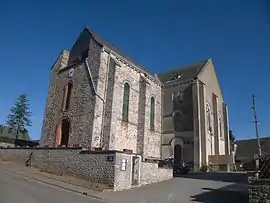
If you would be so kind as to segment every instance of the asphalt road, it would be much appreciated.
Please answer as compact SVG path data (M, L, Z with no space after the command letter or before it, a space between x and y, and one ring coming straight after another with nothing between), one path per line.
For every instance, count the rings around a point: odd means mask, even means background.
M0 202L3 203L57 203L61 202L70 203L78 202L83 203L100 203L105 201L97 199L77 193L68 191L63 189L46 184L14 174L0 169Z
M189 178L179 177L181 178L175 178L171 180L134 189L115 193L110 193L104 194L109 201L110 199L110 203L177 203L242 203L248 203L248 195L247 193L248 185L244 183L230 182L219 181L213 178L206 174L206 176L202 177L194 176L196 177L189 176Z
M243 184L240 180L239 183L231 181L219 181L208 175L204 175L202 178L197 176L185 178L175 178L171 180L130 190L119 192L105 192L101 195L104 199L98 199L91 196L85 196L79 193L70 191L19 175L12 173L0 168L0 203L60 203L58 202L72 203L76 202L83 203L99 203L103 202L118 203L180 203L188 203L192 202L209 203L243 203L248 202L247 188L247 184Z

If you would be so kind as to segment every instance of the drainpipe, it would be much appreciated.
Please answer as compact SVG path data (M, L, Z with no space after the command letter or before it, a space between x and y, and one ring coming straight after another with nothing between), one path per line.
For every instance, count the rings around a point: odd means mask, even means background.
M106 73L105 86L103 98L104 98L103 103L102 121L101 126L100 144L100 146L103 150L104 145L103 141L104 133L104 128L105 112L105 108L107 92L108 81L109 75L109 68L111 56L111 50L108 54L107 62Z

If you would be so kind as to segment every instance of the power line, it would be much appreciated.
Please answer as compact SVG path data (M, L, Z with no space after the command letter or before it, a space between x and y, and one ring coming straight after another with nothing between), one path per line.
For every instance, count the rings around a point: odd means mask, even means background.
M256 95L256 99L258 99L265 102L270 103L270 99L266 99L263 97Z

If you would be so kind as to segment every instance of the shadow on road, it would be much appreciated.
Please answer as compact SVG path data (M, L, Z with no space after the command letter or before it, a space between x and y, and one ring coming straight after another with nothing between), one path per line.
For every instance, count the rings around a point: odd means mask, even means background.
M214 173L216 172L197 172L195 173L182 174L180 175L175 175L175 177L187 178L192 179L209 180L226 182L239 183L248 183L248 177L246 173L229 173L223 172L225 173L218 172Z
M206 191L200 194L193 196L191 196L191 200L193 201L207 203L229 203L227 202L234 203L244 203L248 202L248 188L246 184L234 184L219 189L203 188L201 189L206 190Z

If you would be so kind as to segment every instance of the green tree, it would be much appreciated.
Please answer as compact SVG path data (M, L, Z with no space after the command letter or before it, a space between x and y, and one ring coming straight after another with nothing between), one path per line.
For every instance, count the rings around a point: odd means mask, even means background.
M229 130L229 138L231 142L235 142L235 136L233 134L232 130Z
M10 129L15 131L16 133L16 140L17 138L18 140L19 134L23 134L28 131L27 130L26 128L30 126L31 126L32 123L30 119L31 114L29 105L29 101L26 95L25 94L21 94L17 99L17 100L12 108L11 107L10 113L7 118L7 124Z
M4 127L3 125L0 125L0 135L4 134L3 133Z

